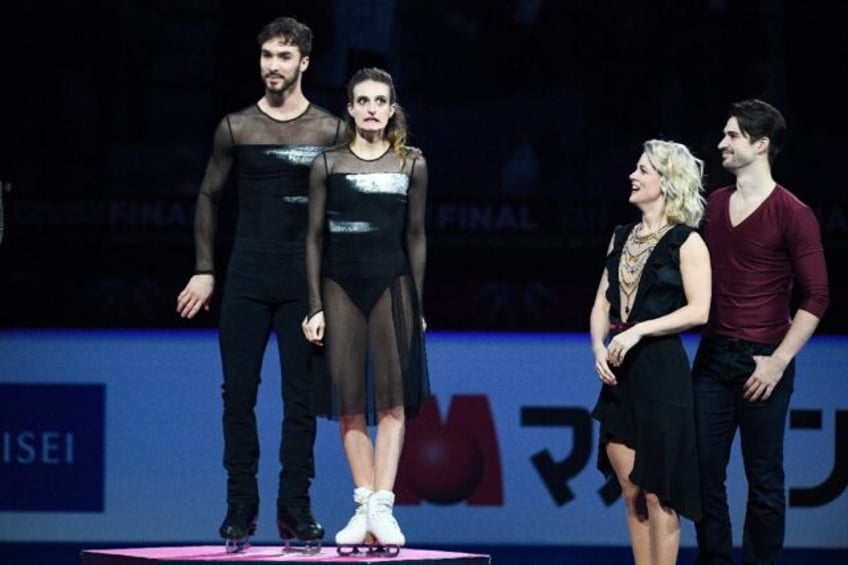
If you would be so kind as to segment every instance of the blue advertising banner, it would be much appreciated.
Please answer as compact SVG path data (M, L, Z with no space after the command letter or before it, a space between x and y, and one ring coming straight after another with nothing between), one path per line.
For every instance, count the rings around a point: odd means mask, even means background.
M0 510L0 542L151 543L218 542L217 528L224 515L226 482L222 464L221 373L216 331L84 331L0 330L1 440L3 506ZM597 470L598 430L590 415L601 385L593 371L589 334L456 333L429 331L428 356L434 399L420 415L409 421L396 491L396 514L407 536L417 544L461 545L628 546L624 504L616 488ZM844 518L848 513L848 382L845 378L848 337L818 336L809 342L797 359L797 376L786 429L787 548L848 548ZM275 506L281 419L280 372L276 343L270 342L266 352L257 407L261 454L258 476L261 500L256 543L276 543ZM314 512L330 534L343 527L352 513L352 482L335 423L320 419L315 454L316 475L311 490ZM747 487L737 445L729 465L727 483L736 544L740 543ZM683 521L682 546L695 546L693 524ZM688 334L683 343L692 356L699 337Z
M104 508L104 386L100 384L0 384L0 484L4 485L0 493L0 511L102 512Z

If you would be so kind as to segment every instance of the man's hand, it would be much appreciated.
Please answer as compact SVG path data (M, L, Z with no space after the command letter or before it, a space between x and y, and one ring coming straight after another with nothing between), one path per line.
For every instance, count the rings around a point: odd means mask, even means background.
M178 294L177 307L177 311L182 318L192 319L201 309L209 311L209 303L214 290L214 275L210 274L198 274L191 277L185 288Z
M756 366L754 371L744 385L744 398L751 402L765 401L768 400L782 377L787 365L784 361L774 356L762 356L756 355L753 356Z

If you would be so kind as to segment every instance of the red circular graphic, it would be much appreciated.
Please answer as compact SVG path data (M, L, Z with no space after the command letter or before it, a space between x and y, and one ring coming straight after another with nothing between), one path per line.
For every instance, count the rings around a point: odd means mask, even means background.
M482 453L478 445L464 432L444 427L415 433L414 441L406 446L407 477L412 491L423 499L435 504L454 504L468 497L478 485L482 477L484 464Z

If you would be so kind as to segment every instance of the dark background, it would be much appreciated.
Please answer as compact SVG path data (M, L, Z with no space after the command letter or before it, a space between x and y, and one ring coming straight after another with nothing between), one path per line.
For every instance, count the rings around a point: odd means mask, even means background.
M428 206L429 257L424 306L430 327L437 330L585 331L606 246L614 225L638 219L638 211L627 203L630 175L645 139L656 137L684 142L707 163L707 185L711 190L733 181L720 167L717 148L730 101L760 96L782 108L789 124L789 143L774 168L774 177L810 205L819 216L831 280L831 305L819 333L844 333L848 284L845 263L848 223L843 176L847 124L843 83L848 3L819 1L661 0L456 0L242 1L160 0L5 1L0 9L0 174L5 219L0 246L0 326L5 327L214 327L217 310L188 323L175 314L175 299L193 269L192 215L194 199L211 147L212 130L223 115L256 102L262 95L255 36L264 23L280 15L293 15L310 25L316 33L311 65L304 77L304 91L313 102L340 114L344 101L343 85L354 69L375 64L392 72L411 123L412 141L426 152L431 176ZM223 218L221 256L225 261L232 217Z

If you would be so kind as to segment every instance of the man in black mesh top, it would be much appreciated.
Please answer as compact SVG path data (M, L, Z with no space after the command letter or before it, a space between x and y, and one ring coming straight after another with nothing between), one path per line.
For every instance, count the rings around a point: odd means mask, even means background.
M234 168L237 175L238 211L235 239L229 263L220 314L220 348L223 370L224 465L227 471L227 514L219 532L231 553L245 547L255 530L259 500L257 477L259 449L255 411L262 361L271 331L276 334L282 370L283 421L280 453L281 468L277 504L277 524L282 540L299 539L314 549L325 533L312 514L308 489L314 474L313 449L317 426L312 406L313 347L302 338L300 323L308 308L304 268L304 241L307 222L308 178L311 162L324 148L338 143L344 132L343 122L322 108L312 105L302 92L301 76L308 67L313 33L308 26L285 16L266 25L259 34L261 75L266 93L257 103L224 117L215 131L213 151L199 191L195 220L196 265L194 274L178 297L177 310L183 318L192 318L202 309L208 310L216 278L214 253L219 206L228 175Z

